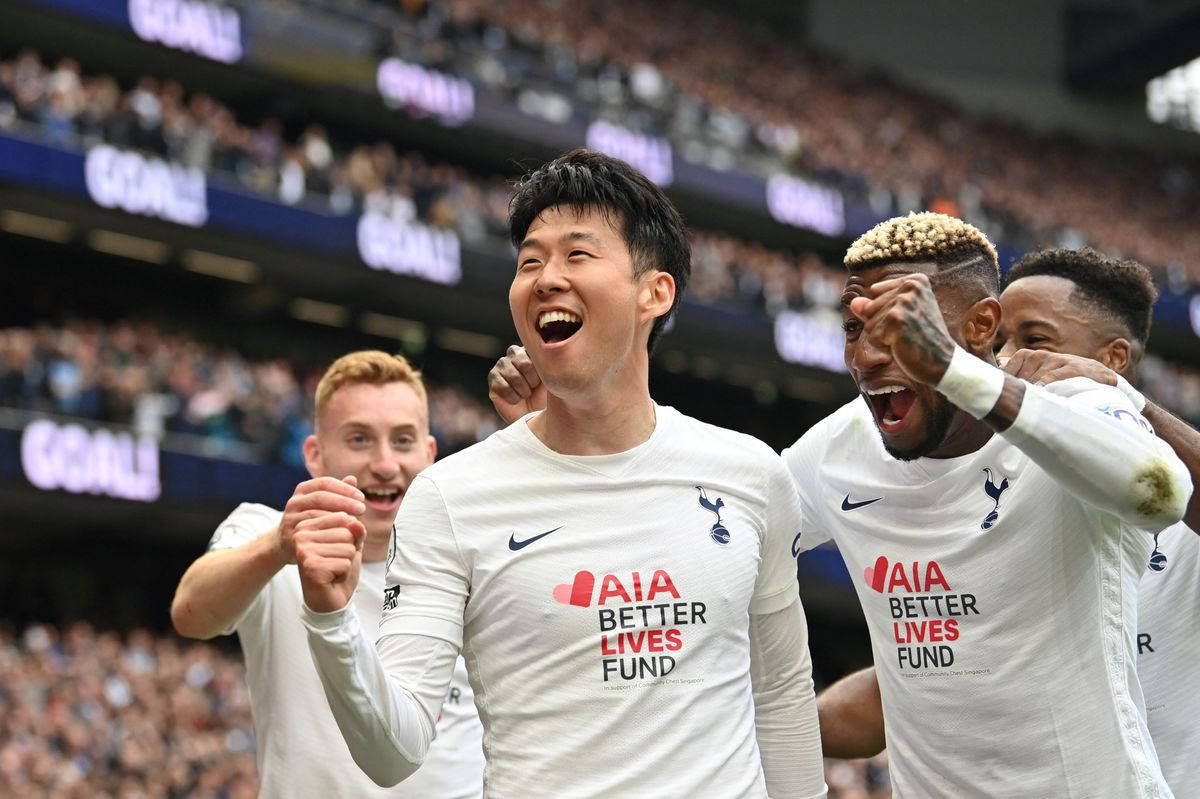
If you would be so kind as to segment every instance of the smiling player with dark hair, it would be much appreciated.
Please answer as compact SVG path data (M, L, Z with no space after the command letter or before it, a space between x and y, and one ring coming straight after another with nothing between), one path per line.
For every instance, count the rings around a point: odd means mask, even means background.
M843 310L846 364L862 396L812 428L783 454L803 497L805 546L833 537L847 563L868 622L882 701L895 797L994 796L1170 797L1139 707L1135 632L1137 581L1151 553L1154 533L1181 519L1192 490L1188 472L1168 444L1156 437L1123 391L1081 377L1040 387L1004 373L994 363L991 348L1001 321L995 251L980 231L952 217L927 213L888 220L860 237L847 251Z
M825 795L805 620L799 601L791 545L799 524L798 499L786 470L769 448L750 437L699 422L653 402L648 389L649 349L678 301L691 266L683 222L660 189L622 161L579 149L526 175L510 207L517 263L508 301L516 329L546 389L546 410L525 416L483 442L435 464L413 481L395 525L403 545L388 573L388 600L375 642L347 605L359 568L349 529L338 552L297 549L310 645L331 706L356 762L378 783L401 781L421 763L458 649L464 652L485 729L485 794L500 797L816 797Z

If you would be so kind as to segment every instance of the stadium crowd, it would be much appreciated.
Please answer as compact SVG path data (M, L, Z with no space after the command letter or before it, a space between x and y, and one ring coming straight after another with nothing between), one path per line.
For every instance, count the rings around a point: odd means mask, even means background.
M250 799L257 795L254 734L242 661L220 647L134 630L123 636L78 622L62 628L35 623L19 633L0 627L0 796L40 796L53 799ZM827 761L826 773L831 799L886 799L890 794L885 754L869 761Z
M72 321L59 326L45 324L32 328L0 329L0 407L46 412L132 426L137 433L158 437L164 434L189 434L199 440L206 451L215 454L240 452L259 461L276 461L303 469L299 445L311 431L312 398L324 364L306 368L281 359L254 361L236 352L208 345L187 334L165 331L153 323L122 321L107 325L91 321ZM442 454L450 454L494 432L499 422L491 408L456 387L430 385L430 423Z
M1081 141L1073 137L1037 135L1010 120L975 118L953 104L903 86L876 71L861 71L729 10L707 9L685 0L628 0L617 15L600 0L405 0L362 0L337 4L378 22L382 51L462 75L511 95L519 107L562 121L576 113L608 119L635 130L668 138L682 157L723 169L737 165L768 175L787 169L819 177L870 200L879 216L928 208L967 218L994 238L1024 249L1032 245L1091 246L1139 259L1178 281L1200 282L1200 229L1193 223L1200 206L1200 163ZM331 0L307 0L328 7Z
M239 123L231 110L205 93L186 94L180 83L144 77L125 92L110 75L84 75L77 61L65 57L48 67L36 52L24 50L14 60L0 62L0 127L32 126L41 138L61 146L89 146L100 142L147 151L205 172L225 174L246 187L289 203L310 202L340 215L374 210L400 222L419 221L442 228L453 228L466 242L506 247L509 186L500 176L480 180L458 166L430 162L418 152L399 153L389 141L346 147L332 143L322 125L309 124L293 142L286 139L281 121L269 118L254 126ZM691 297L706 303L733 303L774 314L781 308L833 303L841 276L810 253L797 256L715 233L696 233L696 279Z
M208 345L190 335L165 330L150 322L119 321L110 325L78 320L58 325L0 329L0 407L46 412L130 426L145 435L186 434L200 438L207 452L241 452L260 461L278 461L301 469L300 444L311 431L312 399L321 365L309 368L281 359L255 361L237 352ZM500 422L490 407L459 387L430 384L430 424L443 456L476 442L495 430ZM1195 423L1200 423L1200 372L1147 354L1142 364L1143 390L1162 405Z
M928 207L972 219L1002 241L1078 246L1090 242L1112 252L1132 254L1158 270L1159 277L1178 290L1200 279L1200 230L1192 222L1200 186L1188 166L1150 163L1146 154L1122 153L1120 159L1081 143L1033 137L1007 125L977 123L920 94L860 78L831 60L795 53L805 65L803 91L816 94L804 123L796 122L797 158L809 172L827 176L836 168L867 178L881 213ZM291 204L309 201L340 215L375 210L401 222L416 221L454 230L468 243L496 245L505 237L509 184L501 177L478 178L460 166L430 161L419 152L399 152L389 141L351 145L331 141L323 125L312 123L290 140L280 120L269 117L254 125L239 121L232 110L207 94L189 93L178 83L145 76L126 91L109 75L85 75L77 61L63 57L50 67L31 49L0 63L0 128L32 125L43 139L63 146L105 143L144 150L208 172L227 175L246 187ZM694 300L750 307L772 315L782 308L832 304L841 275L813 254L773 250L720 233L696 232ZM492 5L460 0L448 5L428 4L419 16L389 28L401 55L474 71L477 81L495 75L480 64L482 46L493 60L504 56L514 73L499 82L521 92L538 85L539 71L512 66L530 61L538 17L522 6L510 17L523 33L495 37ZM570 42L578 50L544 43L542 59L554 65L577 51L585 54L569 71L577 98L607 98L640 109L637 71L659 69L639 60L613 78L620 91L606 92L590 85L634 56L600 25L595 32L603 42ZM735 93L717 91L712 80L698 83L712 99L703 116L719 129L716 100L746 102L754 93L740 83ZM678 108L692 83L674 85L661 76L652 83L671 88L650 108ZM693 125L672 124L666 132L694 145L707 137ZM763 139L763 125L744 124L747 141ZM470 59L470 65L440 63L446 52ZM743 30L743 38L714 37L724 48L751 35ZM673 75L675 60L663 57L662 69ZM613 52L614 62L585 55ZM460 41L465 35L478 39L473 49ZM764 101L755 107L764 115L771 106ZM641 117L627 109L622 122ZM639 36L617 37L633 46ZM550 38L567 36L564 24ZM693 15L712 23L711 13Z

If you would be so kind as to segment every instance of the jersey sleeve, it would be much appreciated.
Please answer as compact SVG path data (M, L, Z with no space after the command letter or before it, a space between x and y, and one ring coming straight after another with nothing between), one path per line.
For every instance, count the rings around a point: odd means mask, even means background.
M412 484L396 517L385 580L384 601L378 636L406 634L425 635L445 640L457 650L462 646L463 615L469 592L469 573L458 546L449 511L436 484L425 476L418 476Z
M821 520L816 493L816 482L818 478L819 455L816 451L817 438L820 434L820 428L813 428L794 444L782 451L781 457L799 498L802 525L799 529L794 546L794 552L796 556L830 540L830 536Z
M308 629L309 646L330 707L356 763L379 785L392 785L413 773L424 759L435 732L435 723L446 697L462 639L463 614L469 586L467 571L458 549L449 512L435 484L425 476L415 478L397 514L387 565L382 616L378 631L363 631L352 607L330 614L316 614L305 607L303 621Z
M796 490L782 465L772 456L767 461L765 524L763 534L758 577L749 610L751 614L769 614L783 609L798 596L795 555L791 554L801 527L801 510Z
M1042 387L1028 384L1017 419L1001 434L1077 498L1136 527L1155 532L1181 520L1192 491L1191 476L1170 445L1156 435L1152 427L1118 388L1098 384L1085 378L1074 378Z
M280 523L281 513L267 506L253 503L242 503L218 525L209 542L208 548L210 552L242 546L270 531ZM264 618L264 610L268 603L272 584L269 580L258 593L240 616L228 627L222 631L223 636L239 631L245 632L245 626L253 620Z

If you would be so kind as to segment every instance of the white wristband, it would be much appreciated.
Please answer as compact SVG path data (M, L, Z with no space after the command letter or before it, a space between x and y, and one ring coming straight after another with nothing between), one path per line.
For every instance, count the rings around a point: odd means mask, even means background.
M1116 387L1125 394L1139 413L1143 411L1146 404L1146 398L1136 389L1121 375L1117 375L1117 380Z
M992 411L1002 392L1006 375L1002 370L972 355L957 345L950 364L935 389L956 406L979 420Z

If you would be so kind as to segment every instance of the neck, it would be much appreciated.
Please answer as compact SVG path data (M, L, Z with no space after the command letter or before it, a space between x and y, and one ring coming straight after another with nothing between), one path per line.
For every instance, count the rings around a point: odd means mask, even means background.
M927 457L938 459L959 457L979 450L988 442L995 432L990 426L974 418L962 411L958 411L945 438L937 448L929 453Z
M604 455L627 451L648 440L656 425L655 407L649 393L648 372L644 371L625 388L611 388L583 397L562 397L549 392L545 411L529 421L530 430L550 449L564 455Z
M387 557L392 531L390 526L379 534L368 531L363 547L362 563L375 563L384 561Z

